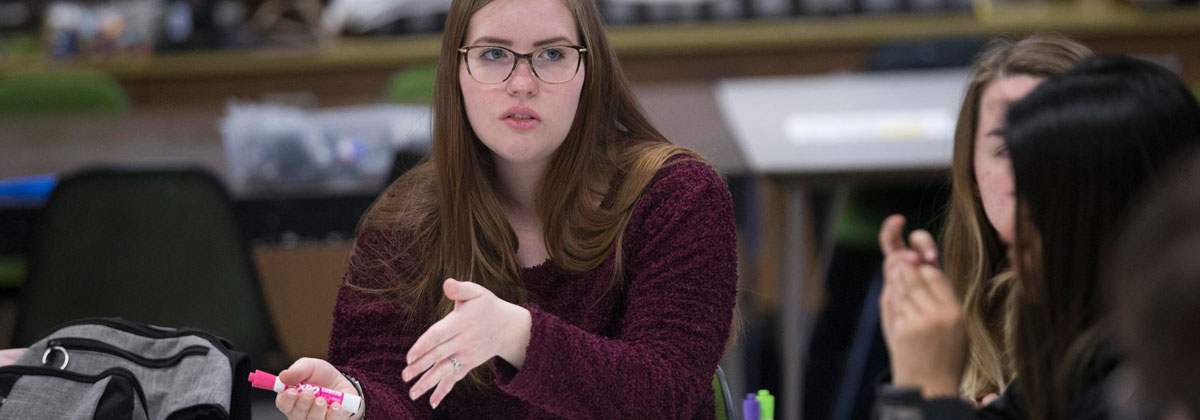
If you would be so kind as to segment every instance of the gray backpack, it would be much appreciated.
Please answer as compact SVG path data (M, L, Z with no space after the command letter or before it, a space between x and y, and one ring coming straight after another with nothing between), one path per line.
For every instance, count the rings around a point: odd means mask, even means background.
M140 420L181 419L250 419L249 389L241 378L248 376L251 365L245 354L232 350L232 345L224 339L200 330L167 328L110 318L91 318L71 322L58 327L50 334L33 344L15 365L0 368L0 419L136 419Z

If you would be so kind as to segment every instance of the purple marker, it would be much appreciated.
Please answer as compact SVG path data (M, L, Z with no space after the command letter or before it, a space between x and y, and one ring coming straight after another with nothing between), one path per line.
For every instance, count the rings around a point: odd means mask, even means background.
M748 393L742 405L742 420L759 420L760 414L760 406L755 394L753 393Z

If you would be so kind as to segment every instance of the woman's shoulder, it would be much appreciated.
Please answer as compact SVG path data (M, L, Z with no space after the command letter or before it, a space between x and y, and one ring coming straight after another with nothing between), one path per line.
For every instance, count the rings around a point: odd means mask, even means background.
M702 264L695 259L708 260L702 265L718 264L722 269L736 265L736 234L732 197L723 179L712 166L698 157L684 155L670 157L656 172L651 183L645 189L634 208L623 236L626 253L631 271L652 270L669 261L692 261L685 264Z
M679 154L668 159L657 170L649 184L644 189L633 211L631 219L635 225L668 219L673 219L682 214L699 214L727 212L732 214L732 198L723 178L712 165L695 155Z
M417 251L423 232L421 228L429 217L428 207L434 198L430 192L428 178L407 174L392 183L380 194L359 223L349 263L348 272L361 287L384 289L397 286L397 280L416 271Z
M698 156L686 154L678 154L668 159L657 171L643 194L644 196L669 195L685 193L711 189L728 192L723 178L712 165Z

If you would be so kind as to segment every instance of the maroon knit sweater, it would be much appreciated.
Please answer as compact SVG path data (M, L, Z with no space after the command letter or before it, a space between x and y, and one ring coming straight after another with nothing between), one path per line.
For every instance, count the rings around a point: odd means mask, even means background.
M612 255L597 269L581 275L562 274L551 262L522 270L531 301L523 306L532 314L532 330L523 368L518 371L498 357L488 366L494 372L494 386L485 391L472 391L460 383L434 411L430 407L428 394L414 402L408 398L409 384L400 379L406 352L426 328L403 322L409 315L403 307L346 287L345 282L363 286L394 285L405 280L393 273L411 271L416 262L402 256L392 269L376 267L382 250L403 248L393 235L374 230L361 231L336 303L329 359L338 369L361 381L369 420L416 418L521 419L714 418L714 402L711 381L729 333L736 292L736 240L731 196L721 178L707 164L680 159L659 171L635 207L623 236L626 274L622 293L607 293L612 279Z

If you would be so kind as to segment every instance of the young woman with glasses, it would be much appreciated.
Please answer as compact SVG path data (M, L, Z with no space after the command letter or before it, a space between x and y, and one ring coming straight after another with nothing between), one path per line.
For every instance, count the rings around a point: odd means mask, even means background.
M364 396L364 407L351 418L541 418L713 418L711 379L729 334L736 292L736 260L732 200L720 176L699 156L666 140L641 112L606 38L595 3L587 0L455 0L448 17L436 80L432 156L391 185L364 217L337 301L328 361L304 358L279 375L284 383L306 382ZM277 407L292 419L348 418L350 414L307 393L288 391L277 396Z

